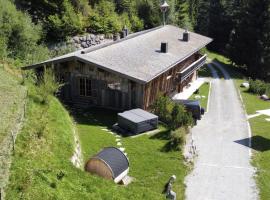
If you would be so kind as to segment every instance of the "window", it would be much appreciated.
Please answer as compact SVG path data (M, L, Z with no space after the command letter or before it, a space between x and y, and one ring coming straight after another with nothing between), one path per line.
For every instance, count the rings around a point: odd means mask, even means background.
M88 97L92 96L92 81L90 79L86 78L80 78L80 79L79 83L80 81L79 87L80 91L78 92L80 92L80 96L88 96Z
M92 89L91 91L92 87L92 83L91 80L87 79L86 80L86 96L92 96Z

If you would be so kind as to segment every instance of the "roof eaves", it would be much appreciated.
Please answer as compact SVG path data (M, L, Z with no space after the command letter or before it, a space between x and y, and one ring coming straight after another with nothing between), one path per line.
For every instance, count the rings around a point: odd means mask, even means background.
M68 57L57 59L51 59L47 61L39 63L33 65L29 65L24 67L21 67L22 70L29 70L37 68L45 65L57 63L63 62L70 61L76 58L76 57L77 56L73 55Z

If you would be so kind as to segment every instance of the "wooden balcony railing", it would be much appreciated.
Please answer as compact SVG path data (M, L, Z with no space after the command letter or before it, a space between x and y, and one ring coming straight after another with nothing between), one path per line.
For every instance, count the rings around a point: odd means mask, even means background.
M189 66L183 70L184 71L179 72L179 78L177 79L180 79L181 83L190 76L193 72L197 70L205 64L206 62L207 55L204 55L196 61L194 62Z

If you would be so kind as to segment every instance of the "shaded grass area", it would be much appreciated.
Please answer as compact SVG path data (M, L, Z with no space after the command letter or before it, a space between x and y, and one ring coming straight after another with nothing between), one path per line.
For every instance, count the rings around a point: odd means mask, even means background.
M194 97L198 95L203 96L205 96L205 98L198 99L200 100L200 103L201 107L205 108L205 110L207 110L208 96L209 94L210 84L209 82L205 82L199 89L199 91L196 95L195 93L188 99L193 100L199 100Z
M198 74L199 77L212 77L212 75L211 70L206 66L208 65L204 65L203 67L199 69Z
M270 122L265 120L266 116L259 116L249 120L251 127L253 136L252 137L252 149L255 150L252 160L252 164L258 169L256 178L257 184L260 191L260 199L265 200L270 199L270 167L269 163L270 157ZM210 53L210 57L216 61L221 63L229 73L234 80L236 88L240 90L243 101L247 114L255 114L256 110L270 109L270 102L261 100L258 96L254 94L248 93L246 88L241 88L240 86L242 82L247 82L248 78L243 75L244 74L241 68L238 68L231 65L229 59L221 55L211 52Z
M254 118L250 119L251 128L252 130L253 136L257 137L257 139L253 139L252 142L252 148L258 150L254 153L252 164L258 169L257 174L257 184L260 190L260 196L262 200L266 200L270 199L270 167L269 163L270 159L270 122L266 121L267 116L261 116Z
M183 163L184 159L180 151L164 151L164 148L168 142L169 138L168 132L165 128L161 126L161 132L154 136L145 135L134 138L129 137L121 138L122 147L124 147L130 161L130 171L129 175L136 179L128 187L119 187L119 199L163 199L164 195L162 192L166 183L171 175L175 174L177 176L177 180L174 186L173 190L177 192L178 199L184 199L184 178L188 171L187 167ZM77 127L81 142L85 161L87 161L90 157L94 155L103 148L109 146L116 146L116 138L104 129L109 129L116 121L116 112L97 109L93 109L86 112L87 114L78 113L76 116L77 123ZM103 189L106 190L105 186Z

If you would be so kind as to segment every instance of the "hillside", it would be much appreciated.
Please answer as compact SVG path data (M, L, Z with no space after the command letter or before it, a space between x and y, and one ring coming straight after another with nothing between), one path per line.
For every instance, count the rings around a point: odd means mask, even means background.
M21 132L18 137L16 143L16 147L10 172L10 179L9 184L6 189L6 199L10 200L17 199L92 199L109 200L113 199L117 200L130 198L131 199L159 199L163 198L162 192L169 177L173 174L177 175L177 180L174 186L179 195L179 199L184 199L184 178L187 173L187 168L183 163L183 158L180 152L168 152L164 150L168 142L167 134L162 132L155 137L145 136L138 138L123 138L123 142L129 155L130 163L130 175L136 179L129 186L125 187L92 175L84 171L73 166L71 160L74 151L75 145L73 134L74 128L78 131L85 161L106 146L116 146L115 137L103 131L106 127L109 128L116 121L116 113L107 111L99 111L92 109L85 111L74 110L73 116L76 118L77 126L74 125L71 117L64 107L55 97L50 97L49 104L42 104L36 87L27 83L29 93L27 103L27 109L25 122Z
M10 165L10 155L12 148L13 144L12 140L14 136L15 137L20 126L20 122L23 117L24 108L26 91L23 86L21 86L16 78L6 71L3 64L0 64L0 124L0 182L0 189L6 184L8 177L8 169Z

